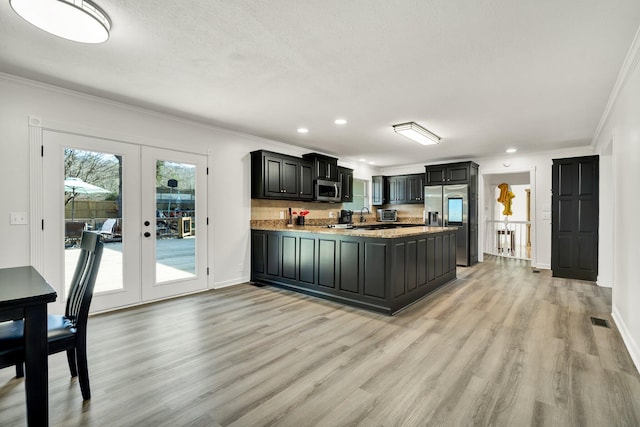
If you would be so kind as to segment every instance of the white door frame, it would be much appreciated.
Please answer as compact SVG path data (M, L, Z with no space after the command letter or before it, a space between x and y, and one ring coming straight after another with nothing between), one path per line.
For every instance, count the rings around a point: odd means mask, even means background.
M531 229L532 227L531 240L532 247L531 256L531 267L537 267L537 235L538 231L536 209L536 169L535 166L528 169L508 169L510 170L501 169L485 170L481 168L479 176L478 189L479 195L478 220L479 224L478 237L478 260L482 263L485 245L484 238L486 231L486 225L485 221L481 219L484 212L485 204L485 175L496 175L529 172L529 183L531 191Z
M28 137L30 153L30 209L29 222L30 264L44 276L45 257L43 224L45 216L44 195L43 159L42 155L43 131L48 130L82 135L95 138L104 138L119 142L159 148L165 148L160 145L152 145L141 137L121 134L110 130L98 129L43 119L37 116L28 116ZM49 313L60 314L64 313L66 298L61 290L55 302L48 305ZM212 197L208 169L213 154L209 151L202 151L174 150L194 154L206 155L207 161L207 183L205 191L208 198ZM206 239L207 263L210 265L212 228L208 226L208 217L209 201L206 205L207 228L201 237ZM207 267L207 275L206 280L208 289L212 289L213 272Z

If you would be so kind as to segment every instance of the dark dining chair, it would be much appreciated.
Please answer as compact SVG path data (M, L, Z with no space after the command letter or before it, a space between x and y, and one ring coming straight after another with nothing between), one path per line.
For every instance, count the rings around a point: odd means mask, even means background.
M56 315L48 315L48 354L54 354L66 350L70 372L72 377L78 376L82 395L84 400L90 400L90 391L87 362L87 324L89 309L98 272L104 244L100 240L99 233L84 231L81 238L80 254L70 288L64 316ZM16 365L16 377L24 376L24 353L23 320L16 320L10 322L0 323L0 368Z

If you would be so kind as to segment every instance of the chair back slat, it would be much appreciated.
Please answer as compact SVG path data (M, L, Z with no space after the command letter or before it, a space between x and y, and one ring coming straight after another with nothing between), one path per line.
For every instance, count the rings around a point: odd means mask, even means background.
M80 254L72 280L69 295L66 306L65 317L73 321L78 327L78 323L86 323L90 304L100 263L104 244L100 241L100 237L99 233L83 231L80 247Z

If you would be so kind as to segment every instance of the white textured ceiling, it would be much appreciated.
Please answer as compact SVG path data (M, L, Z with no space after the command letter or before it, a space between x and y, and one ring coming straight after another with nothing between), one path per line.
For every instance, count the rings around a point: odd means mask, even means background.
M110 41L100 45L84 45L53 37L30 26L12 11L7 0L0 2L0 71L29 78L328 153L350 162L363 157L385 166L460 159L504 153L505 147L514 146L522 152L589 145L640 21L640 0L291 0L213 0L159 2L155 0L96 0L113 22ZM391 125L414 120L444 138L438 146L421 146L393 133ZM332 121L340 116L350 121L340 128ZM300 125L311 129L305 136L295 132Z

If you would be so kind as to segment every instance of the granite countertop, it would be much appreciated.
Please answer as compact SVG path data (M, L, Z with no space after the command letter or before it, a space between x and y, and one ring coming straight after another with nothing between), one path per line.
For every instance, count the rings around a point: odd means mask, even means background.
M262 224L258 225L252 225L251 229L255 230L272 231L292 231L304 233L315 233L339 235L378 238L397 238L423 234L436 233L458 229L455 227L439 227L425 226L422 224L409 224L412 226L407 226L400 228L379 229L377 230L328 228L326 225L322 226L307 225L303 226L292 225L291 226L276 224ZM381 223L359 223L354 226L364 226ZM394 223L401 226L404 223Z

